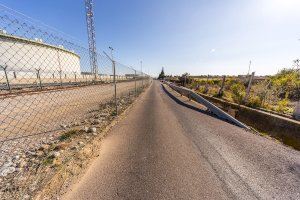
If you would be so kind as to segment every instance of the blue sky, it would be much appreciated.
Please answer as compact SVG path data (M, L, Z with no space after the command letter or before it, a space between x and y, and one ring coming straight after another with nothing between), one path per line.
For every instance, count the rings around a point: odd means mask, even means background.
M293 60L300 57L300 0L294 0L125 0L95 0L95 9L97 44L98 49L107 50L108 45L115 47L115 57L122 63L139 68L139 60L143 60L145 72L156 76L163 66L167 74L181 74L185 72L192 74L246 74L248 70L249 59L253 62L251 70L259 74L273 74L283 67L290 67ZM0 0L0 3L41 21L79 39L85 43L87 39L84 8L84 0Z

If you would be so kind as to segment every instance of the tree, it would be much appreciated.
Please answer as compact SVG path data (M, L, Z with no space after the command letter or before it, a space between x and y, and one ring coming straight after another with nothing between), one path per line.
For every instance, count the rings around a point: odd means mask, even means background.
M160 74L159 75L158 79L164 79L165 77L164 68L162 68L162 70Z

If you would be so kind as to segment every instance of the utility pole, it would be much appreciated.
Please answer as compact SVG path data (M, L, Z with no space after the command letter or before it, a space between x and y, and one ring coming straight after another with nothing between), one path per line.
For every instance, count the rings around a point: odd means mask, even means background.
M96 48L96 40L94 20L94 10L93 12L94 5L93 0L85 0L86 15L87 29L88 38L89 50L90 62L92 75L93 73L96 81L98 74L97 53Z
M248 70L247 76L249 76L250 71L252 62L251 61L250 59Z
M224 89L226 76L224 75L222 79L221 87L220 88L218 93L218 97L221 97L223 95L223 91Z
M244 98L244 102L247 102L248 100L248 98L250 94L252 83L253 80L255 75L255 71L254 73L253 71L250 77L250 78L246 92L246 94Z

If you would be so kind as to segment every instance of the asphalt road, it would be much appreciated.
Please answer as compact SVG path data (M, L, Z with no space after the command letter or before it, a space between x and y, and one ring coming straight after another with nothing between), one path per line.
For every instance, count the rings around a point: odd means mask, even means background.
M63 198L72 200L79 199L300 199L300 153L273 140L259 136L213 117L213 116L182 106L169 97L158 82L154 82L151 87L134 106L126 118L113 128L110 134L103 142L102 149L98 158L94 161L81 179L70 188Z

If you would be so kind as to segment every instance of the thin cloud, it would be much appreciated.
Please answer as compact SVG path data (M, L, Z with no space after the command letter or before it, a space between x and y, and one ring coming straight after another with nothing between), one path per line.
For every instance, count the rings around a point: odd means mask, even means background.
M217 50L213 49L210 49L212 50L209 52L213 53Z

